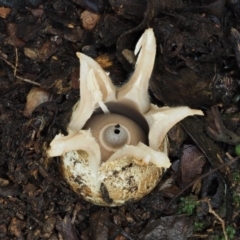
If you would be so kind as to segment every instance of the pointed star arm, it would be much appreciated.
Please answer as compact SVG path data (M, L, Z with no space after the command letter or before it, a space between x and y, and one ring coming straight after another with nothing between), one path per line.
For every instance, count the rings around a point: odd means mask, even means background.
M80 92L81 100L75 106L73 110L72 116L68 128L68 132L74 132L78 131L82 129L86 122L91 116L96 108L101 107L104 113L105 112L109 111L104 103L106 102L115 100L116 91L110 79L106 73L101 67L98 63L89 57L81 53L77 53L78 58L79 57L81 65L80 70Z
M144 115L148 123L150 128L148 138L149 136L149 146L156 150L157 150L163 141L168 131L177 123L183 119L188 116L197 115L204 115L202 111L201 110L191 109L188 107L164 107L160 108L155 105L152 104L152 108L151 109L148 113Z
M92 136L92 135L89 130L87 131L81 130L79 132L65 136L61 134L56 135L54 139L52 141L50 145L50 147L47 151L48 156L50 157L61 156L67 152L81 150L87 152L88 155L89 167L94 175L97 175L97 173L101 163L101 156L99 144L97 142Z
M132 103L139 112L144 113L148 111L150 107L150 101L148 93L148 88L149 82L152 72L155 60L156 50L156 42L154 34L152 29L147 29L139 40L136 46L135 51L135 56L139 53L134 72L130 79L123 87L118 90L117 95L117 100L129 103L128 102Z
M134 158L139 161L143 161L146 164L152 163L158 167L161 168L169 168L171 164L167 154L154 150L151 148L140 142L137 146L129 145L127 145L115 152L107 161L115 160L116 159L120 159L127 156L130 156Z

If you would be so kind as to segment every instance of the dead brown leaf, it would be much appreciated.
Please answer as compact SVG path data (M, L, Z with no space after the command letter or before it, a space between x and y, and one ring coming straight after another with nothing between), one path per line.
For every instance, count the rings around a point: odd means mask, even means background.
M0 7L0 18L4 18L4 19L8 16L11 11L11 8L4 7Z
M82 25L84 29L90 30L94 28L99 20L100 19L100 15L89 11L87 10L85 10L85 11L81 13Z
M192 145L184 145L182 158L181 158L180 162L181 178L181 185L185 186L189 183L196 179L202 173L202 169L206 161L204 156L203 154L196 146Z
M46 90L42 88L37 87L33 87L30 91L27 96L27 100L23 114L26 117L30 117L35 108L40 105L40 104L45 102L49 100L50 100L50 93Z
M24 52L26 56L38 62L43 62L47 60L56 50L56 45L49 41L46 41L42 46L40 49L36 48L24 48Z

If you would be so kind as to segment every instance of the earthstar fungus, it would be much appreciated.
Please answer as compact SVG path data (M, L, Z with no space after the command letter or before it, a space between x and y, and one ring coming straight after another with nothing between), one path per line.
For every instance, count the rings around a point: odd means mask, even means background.
M159 107L150 103L148 92L148 84L154 65L156 50L156 40L152 29L147 29L138 42L135 49L135 55L138 55L135 70L130 79L125 85L119 88L115 87L107 74L96 61L81 53L76 53L80 60L80 91L81 99L74 107L68 130L68 136L57 134L49 146L48 153L49 157L61 156L63 175L74 191L86 200L98 205L107 206L118 206L130 201L137 201L153 190L161 178L164 170L170 166L170 161L167 155L167 132L178 122L189 115L203 115L202 111L191 109L187 107Z

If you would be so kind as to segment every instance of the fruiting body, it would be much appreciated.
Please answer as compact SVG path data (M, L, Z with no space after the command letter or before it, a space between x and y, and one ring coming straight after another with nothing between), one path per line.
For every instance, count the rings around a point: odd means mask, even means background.
M167 153L167 139L166 135L172 126L182 119L190 115L204 115L200 110L193 110L187 107L178 107L174 108L164 107L160 108L150 103L148 92L148 84L154 64L156 49L155 37L152 29L147 29L136 45L135 53L138 57L135 70L130 80L122 87L118 89L112 85L110 78L96 62L83 54L77 53L81 63L80 72L80 87L81 101L76 104L68 127L68 136L58 134L51 143L48 152L49 157L62 156L62 171L65 178L75 192L88 201L97 205L108 206L118 206L130 201L137 201L153 190L161 178L164 169L169 167L170 163Z

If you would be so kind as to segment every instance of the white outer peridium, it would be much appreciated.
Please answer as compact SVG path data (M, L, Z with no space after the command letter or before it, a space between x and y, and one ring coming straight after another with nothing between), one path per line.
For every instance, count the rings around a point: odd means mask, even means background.
M142 162L140 166L138 161L130 155L119 159L118 158L109 160L101 164L98 173L98 178L93 178L89 170L86 152L72 151L67 153L63 157L63 173L65 178L75 192L82 196L86 200L100 206L119 206L129 201L137 201L152 191L159 181L162 175L163 168L159 168L152 164L147 164ZM108 194L109 200L104 197L104 193L100 189L102 184L104 184ZM130 168L127 166L131 165Z

